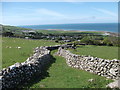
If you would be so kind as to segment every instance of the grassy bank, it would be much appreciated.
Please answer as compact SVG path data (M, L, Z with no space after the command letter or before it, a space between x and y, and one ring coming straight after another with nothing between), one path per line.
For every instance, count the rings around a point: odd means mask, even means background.
M44 46L55 45L57 44L53 41L43 40L29 40L25 39L13 38L9 38L3 37L2 40L2 65L3 69L5 67L7 67L17 62L22 62L26 60L30 55L32 55L34 48L40 46ZM18 47L22 47L20 49L16 48Z
M52 54L55 59L55 63L53 63L51 67L50 67L48 71L49 75L49 77L46 77L46 78L31 86L31 88L105 88L106 84L107 84L113 80L106 80L106 78L93 74L90 73L82 70L72 68L67 65L65 60L64 58L59 56L53 55L56 51L57 50L53 51L52 50ZM95 81L91 82L87 81L90 79L92 79Z
M118 55L119 57L118 52L118 47L104 46L99 46L88 45L84 46L79 46L76 50L70 49L69 50L73 53L81 55L90 55L94 57L97 57L105 59L111 59L109 60L114 59L118 59L119 58Z

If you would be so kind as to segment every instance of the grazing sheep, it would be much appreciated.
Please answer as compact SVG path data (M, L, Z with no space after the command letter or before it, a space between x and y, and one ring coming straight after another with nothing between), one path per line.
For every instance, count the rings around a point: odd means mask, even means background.
M15 48L21 49L21 47L17 47Z
M93 82L93 79L89 79L88 82Z

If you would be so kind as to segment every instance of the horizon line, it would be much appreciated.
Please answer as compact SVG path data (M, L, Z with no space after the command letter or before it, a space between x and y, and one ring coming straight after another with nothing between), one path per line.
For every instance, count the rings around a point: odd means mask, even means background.
M36 25L56 25L69 24L102 24L102 22L96 22L98 23L91 22L93 23L66 23L54 24L32 24L20 25L14 25L6 24L2 24L0 25L13 26L23 26ZM117 22L103 22L103 24L106 23L119 23Z

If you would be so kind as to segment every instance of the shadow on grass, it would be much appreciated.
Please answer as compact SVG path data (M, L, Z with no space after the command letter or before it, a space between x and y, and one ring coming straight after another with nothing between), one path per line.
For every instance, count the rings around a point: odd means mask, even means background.
M50 77L48 72L46 71L49 70L49 69L54 62L55 64L55 60L56 60L51 54L50 56L50 60L49 64L47 64L43 67L41 68L45 68L41 70L43 71L39 74L34 75L30 80L22 83L23 84L17 87L19 90L19 88L24 89L29 89L32 85L37 83L41 81L41 80L47 78L45 77Z

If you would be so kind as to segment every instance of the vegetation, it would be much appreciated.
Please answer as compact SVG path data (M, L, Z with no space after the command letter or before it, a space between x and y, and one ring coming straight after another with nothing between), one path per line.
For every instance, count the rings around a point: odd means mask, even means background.
M120 47L120 37L106 37L105 39L104 37L103 43L108 46L116 46Z
M80 46L76 49L75 50L71 49L69 50L73 53L83 55L90 55L94 57L97 57L105 59L111 59L109 60L114 59L119 59L118 55L119 57L118 52L118 47L104 46L97 46L91 45L88 45L84 46Z
M103 45L106 46L104 45L109 46L120 46L120 44L119 37L107 36L98 36L100 37L94 36L87 36L83 38L82 38L80 42L83 43L85 43L89 45Z
M63 43L61 44L68 42L66 43L71 42L76 42L76 44L80 44L83 43L87 45L97 45L101 46L99 45L106 46L120 46L120 42L119 39L120 37L112 36L103 35L103 32L93 32L87 31L83 32L71 31L65 31L49 30L35 30L23 28L11 26L3 26L3 30L2 35L6 37L13 37L22 38L37 39L51 40L55 40L55 42L59 43Z
M77 31L69 31L57 30L37 30L37 31L42 33L45 34L69 34L67 33L71 34L75 33L73 34L103 34L103 32L96 32L92 31L94 32L86 31L81 32Z
M91 55L91 56L103 58L108 59L114 59L114 58L118 59L118 54L117 56L118 51L118 47L112 47L115 46L119 46L119 44L117 41L117 37L112 37L100 35L97 33L84 32L78 33L73 32L67 33L69 32L62 33L65 31L60 31L61 33L57 33L57 31L53 31L46 33L37 31L33 32L29 29L19 28L8 26L4 26L2 34L4 36L6 36L2 38L2 64L3 68L7 67L17 62L24 62L29 56L33 54L33 50L35 47L42 46L46 46L60 44L59 42L63 40L69 40L78 46L80 46L76 49L70 49L71 52L82 55ZM36 83L31 86L31 84L27 87L34 88L105 88L105 85L111 82L112 82L112 80L93 74L90 73L82 70L72 68L66 65L65 59L59 56L54 55L54 53L57 51L55 50L51 52L55 60L55 64L54 62L48 71L48 73L49 75L39 82L36 76ZM85 42L85 46L81 46L80 44ZM91 82L87 80L92 79L94 80ZM109 45L107 46L99 46L101 45ZM29 39L24 39L27 37L29 37Z
M96 75L90 73L82 70L72 68L66 65L65 59L59 56L54 55L54 54L56 51L57 50L51 52L53 53L50 53L54 56L55 60L55 64L54 62L48 71L49 75L49 76L42 80L35 83L35 84L29 87L34 88L67 88L104 88L106 84L107 84L113 80L107 80L103 77ZM9 38L3 37L3 41L2 39L3 45L3 49L2 54L3 52L3 67L6 67L17 62L22 62L26 60L32 53L33 48L34 48L38 46L53 45L57 44L55 42L42 40L31 40L23 39L13 38ZM92 79L93 79L93 82L90 82L87 80ZM85 52L87 50L84 47L80 47L84 49ZM21 47L21 49L17 49L16 47ZM100 47L104 49L108 47ZM107 59L108 58L110 57L106 55ZM96 48L98 46L92 46ZM100 54L101 56L104 54ZM92 47L91 45L90 47ZM98 50L97 48L96 50Z
M56 45L57 44L53 41L39 40L29 40L25 39L13 38L9 38L3 37L2 40L2 67L4 68L9 66L17 62L24 62L33 52L33 50L35 47L42 46ZM18 47L21 47L19 50Z
M104 88L106 84L107 84L113 80L107 80L103 77L96 75L90 73L85 71L72 68L66 65L65 59L59 56L53 55L56 52L56 50L51 52L55 59L55 64L54 62L48 71L49 75L50 76L34 84L31 88L39 88L37 87L46 88L92 88ZM30 55L31 53L32 55L33 48L37 47L38 46L53 45L57 44L55 42L42 40L31 40L23 39L13 38L9 38L3 37L3 41L2 39L3 45L3 52L2 50L3 56L3 60L2 58L3 63L3 67L6 67L17 62L22 62L26 60ZM88 79L92 79L91 78L95 81L91 82L88 82ZM86 50L82 50L85 51L87 50L84 47L80 47ZM16 47L21 47L21 49L17 49ZM108 47L100 47L104 49ZM108 58L110 57L106 55L107 59ZM92 46L96 48L98 46ZM104 54L100 54L101 56ZM96 50L98 50L97 48Z
M8 31L17 32L21 32L23 30L32 30L30 29L24 28L13 26L8 26L2 25L3 31Z
M54 53L57 51L55 50L51 52L53 53L52 54L55 59L55 63L53 63L51 67L50 67L48 71L49 75L49 76L42 80L37 82L37 83L31 86L31 88L105 88L106 84L110 83L113 80L107 79L105 78L91 73L81 70L69 67L66 63L65 59L62 57L54 55ZM93 80L92 82L87 81L90 79L94 79Z

